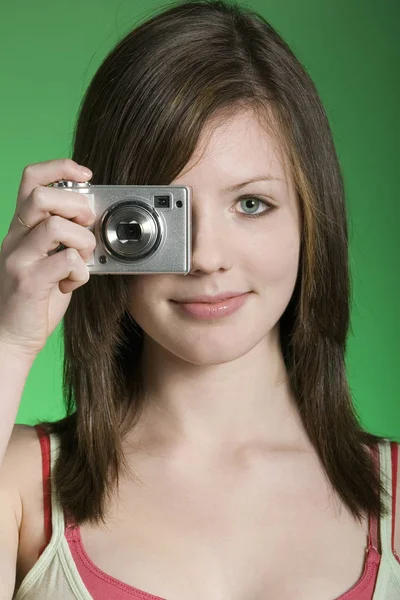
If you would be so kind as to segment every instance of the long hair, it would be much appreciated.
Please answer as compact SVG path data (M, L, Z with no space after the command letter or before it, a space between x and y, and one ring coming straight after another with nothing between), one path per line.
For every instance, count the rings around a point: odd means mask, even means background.
M360 524L365 514L387 514L383 498L386 492L373 463L370 450L384 439L362 430L355 410L346 375L345 356L350 317L351 288L348 261L348 231L343 180L328 119L310 75L275 29L259 14L234 2L205 0L173 3L128 33L105 58L85 92L76 126L72 159L94 171L93 184L167 185L181 172L191 157L204 127L212 117L226 118L245 108L253 110L260 122L275 133L289 162L301 206L302 224L299 272L292 297L280 320L281 348L301 421L332 487ZM86 284L74 291L63 321L64 355L63 391L67 417L45 426L60 436L60 453L53 478L60 502L78 523L104 521L110 499L128 465L122 449L123 438L140 421L147 400L141 374L142 332L128 313L128 275L92 276Z

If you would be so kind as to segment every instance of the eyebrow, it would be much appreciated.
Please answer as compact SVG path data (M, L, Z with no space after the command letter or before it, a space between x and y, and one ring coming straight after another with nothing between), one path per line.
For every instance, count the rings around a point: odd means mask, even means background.
M280 178L273 177L270 175L264 175L260 176L257 176L251 179L229 187L224 189L223 191L230 192L236 191L237 190L251 183L258 181L282 181L282 179Z

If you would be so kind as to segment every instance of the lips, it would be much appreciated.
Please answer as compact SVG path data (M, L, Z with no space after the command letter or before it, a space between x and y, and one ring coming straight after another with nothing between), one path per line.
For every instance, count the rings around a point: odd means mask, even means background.
M213 320L222 317L226 317L234 313L244 305L247 299L251 294L252 293L248 292L218 301L210 302L204 302L204 295L199 297L203 299L203 301L189 302L174 302L181 311L192 318L200 320ZM213 299L217 298L215 295Z
M247 292L237 292L234 291L230 292L226 292L220 293L216 295L202 295L194 296L174 302L185 303L208 303L208 304L221 302L227 299L243 295L243 294Z

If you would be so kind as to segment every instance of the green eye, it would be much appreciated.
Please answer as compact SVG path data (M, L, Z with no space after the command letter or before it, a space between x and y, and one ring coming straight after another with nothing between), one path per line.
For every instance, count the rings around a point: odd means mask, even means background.
M257 218L267 213L272 209L272 205L266 201L256 196L249 196L245 197L242 197L238 200L245 212L241 213L249 217ZM267 208L263 210L261 212L257 212L260 207L260 204Z

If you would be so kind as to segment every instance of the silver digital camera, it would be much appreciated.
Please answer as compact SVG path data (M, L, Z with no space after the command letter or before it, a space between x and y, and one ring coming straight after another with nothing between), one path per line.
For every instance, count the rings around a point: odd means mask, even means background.
M87 182L83 183L61 180L51 186L86 195L96 216L94 224L88 227L96 237L96 247L90 260L86 262L90 274L169 273L181 273L186 275L190 271L191 253L191 186L177 186L93 185ZM61 244L52 253L62 250L66 247Z

